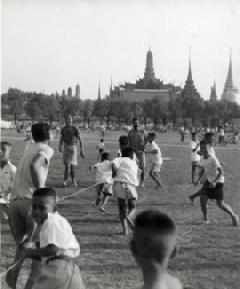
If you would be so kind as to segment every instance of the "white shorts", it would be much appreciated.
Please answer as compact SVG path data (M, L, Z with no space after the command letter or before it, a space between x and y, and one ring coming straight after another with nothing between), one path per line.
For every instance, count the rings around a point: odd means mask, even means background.
M114 192L117 198L126 199L126 200L131 199L136 199L137 201L138 196L137 194L136 187L130 184L121 182L115 182L114 185Z
M161 168L161 164L152 164L151 169L152 172L160 172Z

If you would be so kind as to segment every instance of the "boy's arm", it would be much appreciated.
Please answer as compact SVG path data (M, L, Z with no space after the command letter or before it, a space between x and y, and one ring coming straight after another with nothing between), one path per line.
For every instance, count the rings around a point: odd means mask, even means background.
M47 257L52 257L57 255L59 251L58 247L53 244L50 244L45 247L36 249L29 248L25 249L23 249L21 253L21 257L22 259L26 258Z
M83 159L85 157L83 145L83 142L81 138L81 137L80 133L78 137L79 143L80 151L80 155Z
M216 183L220 180L224 173L222 166L221 166L217 168L218 173L214 182L215 183Z
M159 150L158 149L154 149L150 151L148 151L148 153L153 154L158 154Z
M200 182L202 178L204 175L204 168L202 167L200 167L199 177L197 181L196 181L194 185L197 186Z
M48 163L48 161L42 154L38 153L35 158L34 158L30 167L30 171L32 179L33 184L36 189L41 188L45 186L45 179L43 182L42 177L40 174L41 170L41 167L46 166Z

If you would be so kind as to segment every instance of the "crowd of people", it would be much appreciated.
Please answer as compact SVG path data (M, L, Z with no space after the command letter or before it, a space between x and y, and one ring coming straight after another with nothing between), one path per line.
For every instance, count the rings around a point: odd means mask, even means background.
M31 142L25 150L17 168L10 162L11 145L8 141L1 142L1 181L0 218L7 218L16 244L15 265L7 272L6 280L10 288L16 289L18 277L24 258L32 258L31 271L24 289L56 289L79 289L84 287L79 268L74 260L80 255L80 247L68 221L57 212L57 197L54 189L46 187L49 165L54 152L49 143L50 137L50 126L45 123L36 123L31 126ZM161 171L163 160L160 147L156 142L156 136L154 132L147 133L144 129L140 128L138 120L134 117L129 135L121 135L119 139L119 150L112 161L104 144L105 130L102 134L100 142L97 146L97 162L88 168L96 173L96 199L95 204L101 212L105 212L108 199L114 195L117 199L122 233L127 236L131 229L133 234L130 246L133 255L142 271L144 283L144 289L174 289L183 288L180 281L167 272L168 262L170 258L174 256L176 249L176 225L170 216L155 210L146 210L137 215L138 187L144 187L145 183L146 161L146 155L149 155L150 170L149 175L156 185L156 189L161 190ZM224 172L212 145L212 133L208 131L199 143L197 132L193 132L190 146L192 167L192 181L194 185L202 184L201 189L189 197L192 204L196 196L200 198L201 209L205 223L209 223L207 207L208 199L215 199L218 207L228 214L231 218L233 226L238 226L239 222L238 216L229 205L224 202ZM64 167L63 185L67 188L70 177L73 186L78 187L74 169L77 164L78 146L81 158L85 157L83 142L79 130L73 125L71 116L66 116L65 125L60 131L59 150L62 154Z

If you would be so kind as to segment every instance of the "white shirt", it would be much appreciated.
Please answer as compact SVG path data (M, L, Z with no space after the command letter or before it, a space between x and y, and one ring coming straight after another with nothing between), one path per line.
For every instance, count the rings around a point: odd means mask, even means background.
M203 167L204 171L204 176L210 183L214 183L218 174L219 173L218 168L221 168L221 165L219 161L215 156L211 155L206 159L205 158L201 158L201 163L199 164ZM223 183L224 183L224 176L222 175L218 182Z
M103 160L105 161L97 163L92 167L96 169L96 182L99 183L106 183L111 184L113 183L112 172L112 162L108 160Z
M130 184L134 186L138 186L139 185L138 176L139 169L137 163L136 165L136 161L131 159L127 157L121 157L113 159L113 163L117 170L117 174L115 178L114 177L114 181L121 182L125 182Z
M160 148L155 141L152 141L152 143L148 143L146 147L146 151L150 153L149 155L150 155L150 160L152 164L162 165L163 159L162 161L162 156ZM151 153L153 150L157 150L159 152L155 153Z
M105 147L104 143L100 142L97 146L97 149L104 149Z
M48 173L48 169L50 160L53 155L54 151L51 147L46 144L40 143L32 143L26 151L25 149L22 159L21 159L18 167L14 185L17 195L17 197L22 198L26 197L27 198L32 198L32 196L34 189L35 189L32 181L31 172L30 168L33 160L38 154L42 155L46 160L46 164L45 165L41 167L41 171L39 172L42 186L43 186L44 188Z
M4 166L2 169L0 166L0 180L1 178L0 185L0 197L2 202L7 203L9 202L9 196L7 195L7 191L10 189L12 189L14 184L14 181L16 174L17 169L9 160Z
M41 228L39 236L40 240L40 248L45 247L51 244L55 245L56 247L60 249L59 255L64 255L73 258L77 258L80 254L80 246L75 236L72 231L72 229L70 225L66 219L56 212L54 213L49 213L48 218L43 224Z
M191 161L194 162L199 162L201 157L199 153L200 153L200 149L199 142L197 142L193 140L192 140L190 144L191 150ZM195 150L195 152L192 151ZM197 147L198 144L198 149Z

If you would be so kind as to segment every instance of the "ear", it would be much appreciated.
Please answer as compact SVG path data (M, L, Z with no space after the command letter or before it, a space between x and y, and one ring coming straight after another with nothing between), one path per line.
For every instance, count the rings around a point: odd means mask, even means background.
M136 256L137 255L137 251L136 244L134 240L131 240L130 243L130 249L133 255Z

